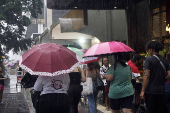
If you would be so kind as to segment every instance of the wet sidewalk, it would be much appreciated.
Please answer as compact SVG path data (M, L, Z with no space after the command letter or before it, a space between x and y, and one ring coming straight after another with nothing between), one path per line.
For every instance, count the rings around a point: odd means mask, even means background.
M0 105L0 113L30 113L30 112L29 108L30 109L25 98L25 96L23 92L23 89L22 91L20 86L16 87L17 79L16 75L9 75L9 77L6 81L5 79L5 86L3 94L3 100L2 98L3 103L1 104Z
M26 88L28 89L22 88L19 84L16 88L17 78L17 76L15 75L10 75L8 80L6 80L5 86L3 94L3 98L4 104L0 104L0 113L35 113L35 110L32 105L31 97L30 92L31 88ZM82 100L78 105L79 113L89 113L88 103L84 104L83 97ZM100 97L97 102L101 104L97 104L98 113L111 113L109 110L108 112L102 104L101 106L102 101L101 103Z

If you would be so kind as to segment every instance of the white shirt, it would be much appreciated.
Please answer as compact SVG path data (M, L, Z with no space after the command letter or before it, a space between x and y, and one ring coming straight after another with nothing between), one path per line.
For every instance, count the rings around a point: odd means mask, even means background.
M69 87L70 81L69 74L61 74L63 75L58 75L53 77L45 76L39 76L34 86L34 89L37 91L41 91L41 95L51 93L66 93L67 95L67 91Z

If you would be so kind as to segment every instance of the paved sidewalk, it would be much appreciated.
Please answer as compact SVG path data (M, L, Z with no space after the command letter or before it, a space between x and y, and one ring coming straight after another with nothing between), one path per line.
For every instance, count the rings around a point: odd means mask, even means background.
M0 104L0 113L30 113L30 109L28 105L24 94L24 89L23 91L19 85L17 86L19 87L16 87L17 79L16 75L9 75L8 81L7 79L5 82L5 86L3 94L3 99L1 100L5 102L2 104Z
M26 88L28 89L22 88L19 84L16 88L17 79L16 75L10 75L9 78L8 82L6 82L6 85L4 90L4 94L3 98L4 104L0 104L0 113L35 113L35 110L32 104L30 92L31 88ZM78 106L79 112L80 113L89 113L89 110L88 105L83 103L83 102L84 101L80 102ZM100 104L97 104L97 108L98 112L96 113L111 113L111 112L106 110L105 107Z

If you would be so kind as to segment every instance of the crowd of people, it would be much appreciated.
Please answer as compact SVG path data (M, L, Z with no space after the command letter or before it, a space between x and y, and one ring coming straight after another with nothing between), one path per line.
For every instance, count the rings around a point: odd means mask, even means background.
M87 69L83 69L79 67L75 68L71 73L50 77L46 76L38 76L34 86L34 90L41 92L38 107L36 107L37 113L78 113L78 104L81 98L81 92L83 91L83 87L80 82L85 82L89 76L92 80L93 93L87 96L90 113L97 113L97 107L96 102L99 89L97 85L97 77L101 80L107 80L103 90L106 109L111 111L113 113L118 113L121 111L124 113L130 113L135 112L135 105L139 106L143 99L146 104L146 113L170 113L170 65L169 67L170 59L170 55L169 51L166 55L166 58L160 55L159 52L163 49L163 45L157 41L151 41L147 43L146 48L150 56L144 59L141 55L135 54L132 59L129 53L127 52L114 53L111 58L115 60L110 63L107 57L102 57L102 66L97 68L96 67L94 62L88 63L87 65ZM2 74L2 69L0 66L0 101L2 104L2 97L4 86L4 79L6 79ZM138 67L143 64L144 64L144 73L142 76ZM143 59L145 62L143 63Z
M123 113L132 113L132 111L135 111L135 105L141 103L140 100L144 100L146 104L146 109L147 113L166 113L170 112L170 79L170 68L169 64L170 58L170 53L167 53L166 59L160 55L159 56L159 51L163 49L163 45L159 42L155 41L150 41L147 45L147 49L150 56L145 59L144 67L145 69L144 76L140 74L138 67L139 65L143 64L143 57L138 54L134 55L130 61L130 55L128 52L120 53L116 53L112 56L114 60L113 62L110 62L111 66L109 66L109 62L107 57L102 58L102 65L100 69L95 67L93 62L87 64L87 69L83 69L78 67L74 69L71 73L53 77L39 76L33 88L37 91L41 91L41 94L38 109L39 113L52 113L56 112L65 113L78 113L78 104L81 98L81 93L83 89L81 82L85 82L87 77L89 77L92 79L93 87L93 93L87 96L90 113L97 113L97 108L96 104L97 96L99 90L97 87L97 77L102 80L106 78L106 83L103 90L105 102L106 110L111 110L112 113L119 113L121 109Z

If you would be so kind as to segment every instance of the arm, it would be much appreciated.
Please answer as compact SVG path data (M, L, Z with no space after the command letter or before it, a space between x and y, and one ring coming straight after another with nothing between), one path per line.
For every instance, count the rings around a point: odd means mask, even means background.
M0 80L4 80L8 78L0 78Z
M170 70L166 72L168 73L166 74L168 74L165 78L165 80L166 82L170 80Z
M143 76L142 78L141 76L137 78L141 83L143 80Z
M39 76L36 81L34 86L34 90L39 91L41 91L43 88L41 77L42 76Z
M85 72L81 67L81 75L82 79L81 80L82 82L86 82L86 79Z
M114 79L114 75L108 74L107 74L103 77L106 78L107 81L112 81Z
M143 78L143 83L142 90L140 95L141 99L144 99L144 96L145 90L149 82L150 78L150 70L146 69L145 72L145 74Z

